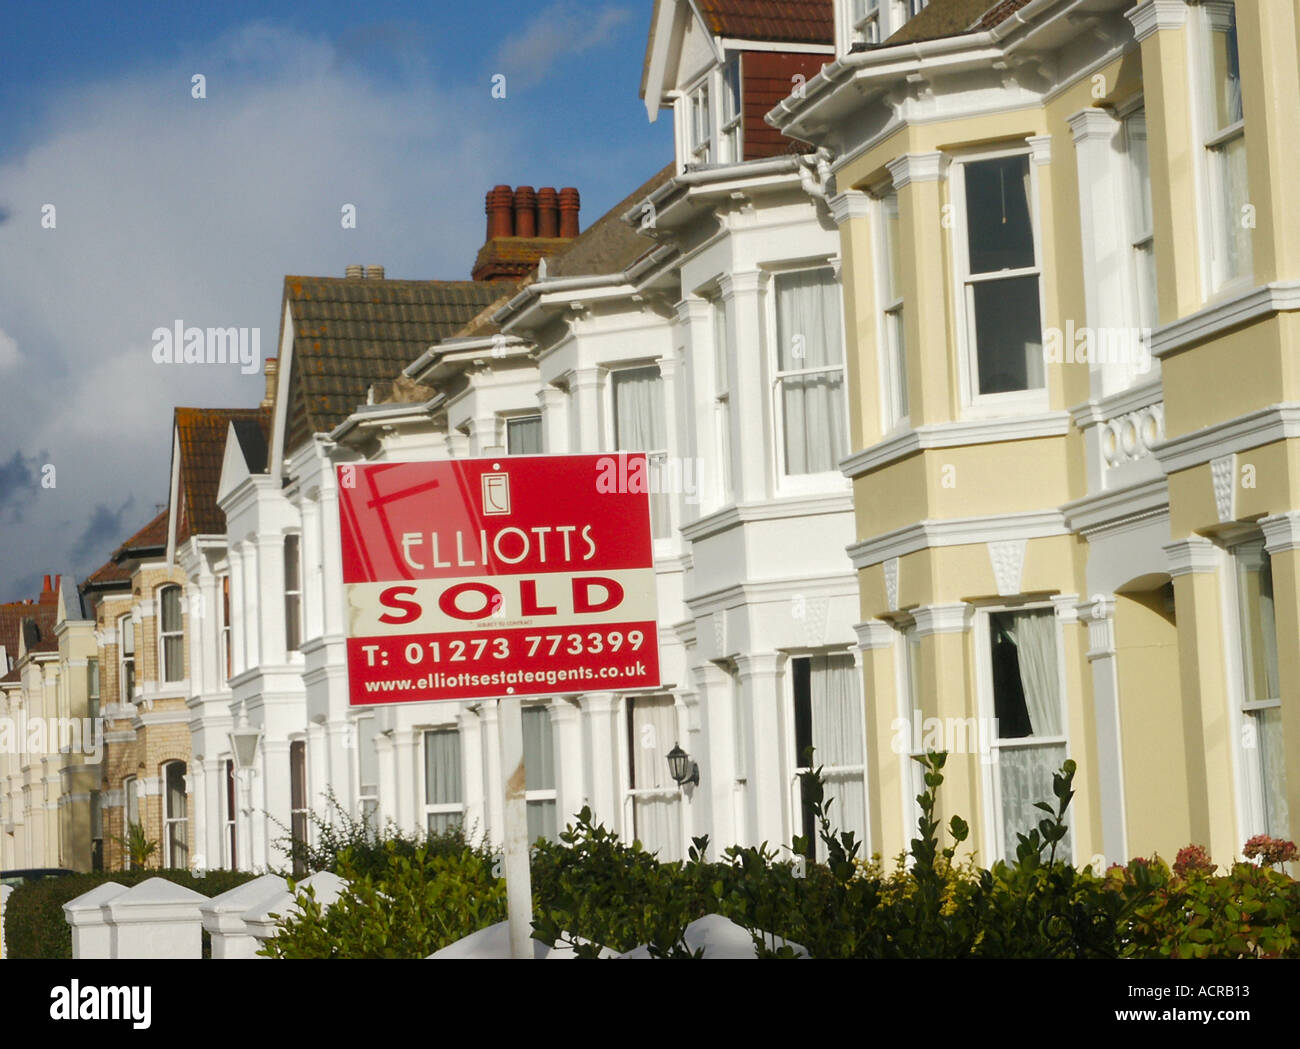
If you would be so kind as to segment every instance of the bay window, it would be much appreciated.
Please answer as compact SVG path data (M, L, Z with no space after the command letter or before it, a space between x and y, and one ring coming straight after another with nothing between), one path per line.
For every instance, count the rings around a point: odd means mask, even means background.
M811 798L797 774L821 767L824 787L823 805L830 805L826 812L835 833L852 831L866 852L865 738L865 709L861 698L860 679L852 654L823 654L791 659L790 667L793 701L793 731L795 751L795 785L798 793L799 833L808 839L813 858L826 853L813 815Z
M671 862L681 859L681 791L669 774L667 755L679 738L676 708L671 695L629 697L626 702L627 784L625 795L625 824L631 827L631 836L662 861Z
M1246 795L1251 834L1261 833L1289 839L1290 833L1278 663L1278 649L1271 560L1261 538L1233 548L1236 585L1242 691L1241 710L1244 724L1242 753L1246 776Z
M964 162L956 166L959 195L965 210L965 235L960 240L962 283L971 395L975 397L1045 389L1040 302L1040 267L1032 211L1031 168L1027 153Z
M523 743L525 764L525 795L528 841L534 842L541 838L553 840L557 837L557 811L556 766L550 708L544 706L525 707L522 712Z
M1208 0L1200 5L1200 81L1202 142L1208 169L1211 292L1250 275L1253 268L1251 232L1244 222L1244 210L1248 203L1247 154L1238 47L1235 5L1227 0Z
M995 738L990 741L995 822L1002 858L1014 860L1019 834L1028 834L1044 816L1035 806L1039 802L1054 803L1053 776L1068 757L1058 651L1057 626L1053 609L990 613L987 618L988 656L984 671L991 694L996 727ZM1057 858L1070 859L1073 836L1072 830L1057 849Z
M463 824L464 802L460 732L454 728L425 731L425 809L428 833L441 836Z
M650 493L652 535L657 539L671 537L671 515L669 494L663 491L664 469L667 457L667 422L665 417L662 376L656 365L646 367L628 368L612 371L611 376L615 446L618 451L646 451L648 460L648 482Z
M172 585L162 588L159 592L160 611L159 615L160 649L162 660L162 680L166 682L181 681L184 677L184 647L182 606L181 601L182 591L180 586Z
M847 446L846 401L844 386L844 352L838 284L830 267L777 274L774 281L776 324L776 387L783 473L788 476L835 472Z

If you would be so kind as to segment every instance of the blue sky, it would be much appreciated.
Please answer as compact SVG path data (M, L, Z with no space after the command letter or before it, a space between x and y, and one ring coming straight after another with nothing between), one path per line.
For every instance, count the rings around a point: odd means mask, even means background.
M434 3L276 4L52 3L8 6L0 78L0 498L0 601L35 597L43 573L87 574L166 500L173 406L253 406L261 396L263 378L220 366L162 368L151 359L153 329L174 324L261 328L263 356L274 356L282 276L288 273L340 275L348 263L380 263L395 278L465 279L484 234L483 194L496 183L579 187L584 227L671 158L671 122L648 123L638 92L650 7L648 0ZM343 204L356 205L357 229L343 230L339 220ZM206 78L206 99L191 97L193 75ZM505 76L505 99L491 97L495 75ZM55 228L42 227L52 204Z

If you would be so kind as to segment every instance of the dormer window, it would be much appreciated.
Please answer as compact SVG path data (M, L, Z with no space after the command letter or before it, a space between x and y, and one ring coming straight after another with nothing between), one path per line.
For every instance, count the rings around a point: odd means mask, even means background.
M722 69L721 120L722 160L726 162L739 162L743 160L741 135L742 125L740 56L736 55L730 58Z
M880 9L880 0L850 0L852 42L870 45L875 45L881 42Z
M709 164L711 157L711 122L709 82L708 78L689 94L689 121L691 161L698 164Z

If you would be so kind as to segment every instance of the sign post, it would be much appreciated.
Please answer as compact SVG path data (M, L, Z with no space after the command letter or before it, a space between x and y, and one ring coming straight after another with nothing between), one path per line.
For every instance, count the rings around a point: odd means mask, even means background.
M498 830L504 847L512 957L532 958L532 912L521 699L659 686L657 594L650 515L648 459L643 452L612 455L531 456L352 465L338 467L341 552L349 608L347 648L350 705L356 706L449 700L497 699L504 798L504 825Z

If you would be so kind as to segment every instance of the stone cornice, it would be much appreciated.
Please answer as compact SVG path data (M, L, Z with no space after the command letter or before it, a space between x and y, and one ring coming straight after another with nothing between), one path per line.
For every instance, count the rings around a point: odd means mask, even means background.
M1148 0L1125 12L1125 16L1133 26L1136 40L1140 43L1153 33L1164 30L1181 29L1186 25L1188 8L1184 0Z

